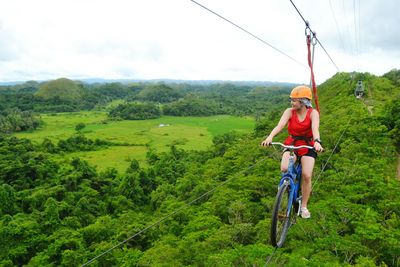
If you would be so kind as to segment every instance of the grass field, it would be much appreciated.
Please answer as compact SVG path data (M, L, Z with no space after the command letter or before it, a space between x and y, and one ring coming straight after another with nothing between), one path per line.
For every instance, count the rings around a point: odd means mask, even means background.
M97 166L99 170L103 170L109 167L113 167L120 171L125 171L131 159L136 159L143 164L146 156L147 149L146 145L160 152L168 150L171 145L175 145L186 150L203 150L209 147L212 143L212 138L217 135L232 131L236 131L240 133L250 132L254 127L254 120L250 118L223 115L207 117L169 117L165 116L157 119L138 121L108 121L106 112L96 112L92 111L88 112L45 114L41 116L45 124L38 130L31 132L18 133L14 135L21 138L27 138L40 143L44 138L48 138L55 142L61 139L65 139L76 133L75 126L79 123L83 123L87 126L82 131L86 137L93 139L97 138L120 143L134 144L134 146L114 146L103 150L97 151L70 153L67 157L78 156Z

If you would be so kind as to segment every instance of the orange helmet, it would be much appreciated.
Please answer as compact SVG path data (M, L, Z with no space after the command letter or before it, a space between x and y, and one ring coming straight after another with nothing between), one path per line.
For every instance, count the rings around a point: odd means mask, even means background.
M298 86L293 89L290 94L290 98L306 98L310 100L312 99L312 93L310 88L306 86L302 85L300 86Z

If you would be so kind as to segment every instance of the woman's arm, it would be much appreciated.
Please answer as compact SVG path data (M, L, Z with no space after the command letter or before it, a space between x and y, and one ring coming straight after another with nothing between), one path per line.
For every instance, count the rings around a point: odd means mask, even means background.
M311 114L312 130L314 140L319 140L319 142L315 142L314 144L314 148L318 151L322 151L323 149L321 145L320 139L319 126L320 121L319 119L319 115L318 111L314 110L313 110Z
M281 132L281 131L286 125L291 117L292 111L291 113L291 108L289 108L285 110L279 121L277 125L271 132L267 138L260 144L263 146L267 146L271 144L272 143L272 139L279 133Z

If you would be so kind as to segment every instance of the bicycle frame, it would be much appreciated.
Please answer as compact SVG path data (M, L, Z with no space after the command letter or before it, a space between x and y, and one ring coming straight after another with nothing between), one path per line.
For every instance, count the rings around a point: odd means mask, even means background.
M291 211L292 206L298 199L298 195L301 182L301 176L302 170L301 163L295 164L293 151L289 152L291 153L289 160L288 170L287 172L282 174L282 177L280 181L279 186L286 182L289 182L290 193L288 207L287 212L287 216L289 216Z

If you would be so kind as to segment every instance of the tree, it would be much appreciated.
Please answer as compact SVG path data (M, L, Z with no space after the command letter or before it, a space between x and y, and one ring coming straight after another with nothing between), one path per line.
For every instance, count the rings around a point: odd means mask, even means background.
M132 174L128 173L123 176L123 177L119 187L119 192L123 195L125 196L138 206L145 204L146 200L142 186L141 186L139 173L134 173Z
M153 104L147 103L128 103L126 104L121 104L114 108L109 112L109 116L112 118L120 118L130 120L138 120L151 119L159 117L161 114L159 107Z
M7 214L12 214L15 210L15 200L16 202L15 192L14 188L8 184L4 184L0 186L0 203L2 203L0 206L0 215Z
M86 126L87 125L83 123L79 123L75 126L75 130L78 132L82 132L80 131L83 130Z
M44 210L45 216L45 220L46 218L45 224L49 227L54 227L58 225L60 221L59 215L59 211L57 201L53 198L51 197L47 199L45 205L44 203L45 212Z

